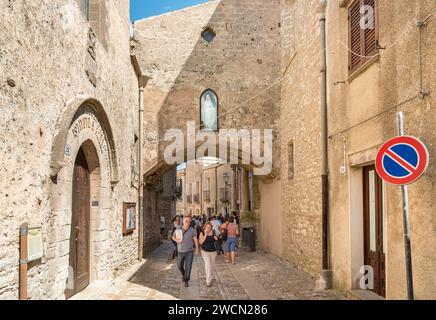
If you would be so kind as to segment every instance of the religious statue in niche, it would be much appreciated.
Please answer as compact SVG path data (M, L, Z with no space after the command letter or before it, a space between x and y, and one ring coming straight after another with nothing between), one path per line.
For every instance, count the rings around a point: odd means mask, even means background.
M209 89L202 94L200 103L201 123L201 130L206 131L218 132L218 99L216 93Z

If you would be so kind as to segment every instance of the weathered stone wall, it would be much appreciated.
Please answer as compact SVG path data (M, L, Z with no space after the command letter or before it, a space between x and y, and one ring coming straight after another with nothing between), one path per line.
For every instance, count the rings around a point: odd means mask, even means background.
M148 256L156 248L160 245L160 205L161 205L158 186L154 185L149 185L147 184L144 188L144 219L143 223L144 229L144 256Z
M177 128L186 131L186 121L194 120L199 126L200 106L200 96L208 87L216 92L219 100L219 128L264 128L273 129L274 141L279 138L280 88L280 22L279 1L243 0L210 1L205 4L135 22L135 37L139 43L136 50L142 68L151 78L144 94L144 101L146 109L145 131L150 151L145 160L146 169L152 167L158 159L162 161L162 152L165 146L163 140L166 129ZM202 31L209 26L217 35L210 44L201 37ZM276 144L275 154L277 158L278 145ZM274 161L274 165L278 165L279 161ZM155 139L161 139L159 144Z
M95 47L95 63L88 52L89 42L88 31L89 27L74 0L51 1L1 0L0 5L0 103L1 108L0 123L2 130L0 137L0 207L1 211L0 224L2 232L0 239L0 298L18 298L18 255L19 225L24 222L43 227L44 249L45 255L41 262L29 270L29 296L34 299L47 298L62 298L68 272L69 241L71 218L71 194L52 194L53 190L71 189L72 177L60 180L56 186L50 178L53 143L59 132L59 120L74 100L85 102L89 97L99 102L106 113L109 122L101 125L111 129L117 158L119 182L112 189L109 181L103 181L101 198L106 207L100 209L108 214L95 228L96 242L100 242L100 249L106 254L105 265L100 265L96 278L109 278L124 269L137 258L137 232L124 238L121 231L123 201L136 202L137 196L136 190L131 187L131 160L134 155L134 134L138 135L137 100L137 81L130 62L128 1L105 1L107 13L107 48L102 47L98 38ZM70 163L59 172L59 177L67 176L62 173L72 167ZM54 201L53 196L61 196L62 201ZM61 151L66 146L60 144Z
M348 72L348 18L347 7L352 1L332 0L327 3L327 50L328 72L330 203L330 260L334 286L345 291L356 288L360 269L363 265L363 202L362 167L374 163L376 152L383 142L396 135L396 111L403 111L406 118L406 133L420 138L429 147L430 159L435 151L431 142L435 137L432 129L435 119L430 107L434 104L434 64L434 18L429 18L422 34L423 87L431 94L424 99L420 99L419 42L419 29L415 22L429 16L434 10L434 3L430 1L399 1L391 2L379 1L380 45L385 48L368 64L352 75ZM282 207L284 218L283 242L284 257L302 269L316 275L321 267L321 203L320 86L320 44L318 1L296 1L282 0L282 69L287 72L282 83L281 129L282 147L281 151ZM431 161L428 170L421 180L410 187L411 233L416 298L427 299L435 297L433 272L436 256L432 244L435 240L432 198L434 191L434 167ZM406 299L406 285L400 188L384 184L384 219L387 226L386 241L386 282L388 299ZM293 157L288 154L289 144L293 144ZM293 165L293 175L289 176L289 163ZM344 174L339 173L342 166L347 170Z
M176 166L164 173L156 182L146 185L144 193L144 255L147 256L155 250L161 244L161 240L166 239L169 231L173 228L171 221L176 216L176 205L180 210L180 204L176 201L175 186L177 173L176 172ZM165 221L165 229L164 234L161 235L161 217L164 217Z
M361 200L356 200L361 193L362 166L374 163L377 149L387 140L397 135L396 122L396 111L403 111L405 115L405 130L407 134L418 137L427 145L431 160L435 157L436 151L434 142L436 138L434 128L436 120L433 110L436 79L434 71L436 60L434 56L435 48L436 25L435 16L429 19L422 35L423 69L423 86L431 95L422 100L418 96L420 90L419 53L419 29L415 22L429 16L436 8L433 0L419 0L379 1L380 46L386 47L375 60L350 78L348 72L348 51L341 43L348 43L347 1L329 1L328 12L329 107L330 157L331 213L331 259L335 286L347 290L355 286L358 270L362 265L363 248L359 244L363 233L361 223L356 219L362 212ZM411 235L415 294L417 299L434 299L436 295L436 278L433 271L436 267L436 228L434 200L436 167L434 161L430 160L429 168L422 179L409 187L411 218ZM386 279L388 299L406 299L406 289L401 188L385 184L384 201L385 222L387 226ZM347 172L341 176L338 169L345 164ZM333 82L346 80L344 84L333 86Z
M317 16L318 1L296 0L282 0L282 70L284 74L282 82L282 99L280 125L281 129L281 185L283 221L283 257L297 267L315 276L321 269L322 222L321 205L321 134L320 95L320 49L318 15ZM289 166L288 147L290 143L294 144L293 162L295 176L290 180L288 174Z
M160 216L163 216L165 219L165 227L167 231L171 226L171 220L175 217L176 213L176 197L175 192L176 172L176 168L174 168L166 173L162 178L162 190L160 195L161 207Z
M259 187L262 198L260 212L258 221L254 218L252 212L248 214L254 222L258 222L257 225L258 229L257 234L263 249L279 257L283 257L283 250L284 240L282 214L281 191L281 180L276 180L270 183L261 183ZM247 225L256 225L253 223L247 223ZM268 195L268 197L264 197L263 195Z

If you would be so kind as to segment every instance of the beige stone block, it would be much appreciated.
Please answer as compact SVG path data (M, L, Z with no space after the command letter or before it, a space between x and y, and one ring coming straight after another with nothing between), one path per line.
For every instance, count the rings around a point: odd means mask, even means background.
M94 252L95 254L99 254L106 253L109 248L109 243L106 241L101 241L99 242L94 242Z
M71 232L71 226L67 226L62 226L56 227L54 231L56 236L54 240L55 242L59 242L67 240L69 241L70 240Z
M93 232L93 236L92 234L93 241L98 243L100 242L104 242L108 240L109 236L109 232L106 230L102 231L97 231Z
M71 209L68 209L64 211L58 211L52 212L52 219L55 221L54 226L57 227L66 226L70 226L72 221L71 219L72 215Z
M107 231L109 226L109 224L108 219L97 219L92 221L93 231L101 231L99 232Z
M62 257L66 255L68 255L70 248L70 241L68 240L64 240L66 241L61 241L56 244L56 256L58 257Z

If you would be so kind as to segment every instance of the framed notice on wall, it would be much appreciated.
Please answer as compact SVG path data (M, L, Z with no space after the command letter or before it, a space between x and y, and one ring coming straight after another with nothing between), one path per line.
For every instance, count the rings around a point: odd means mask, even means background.
M136 228L136 203L124 203L123 206L123 235L125 236L133 233Z
M29 262L41 259L43 256L43 249L42 228L40 227L36 228L29 228L28 231L27 241L28 245L28 260Z

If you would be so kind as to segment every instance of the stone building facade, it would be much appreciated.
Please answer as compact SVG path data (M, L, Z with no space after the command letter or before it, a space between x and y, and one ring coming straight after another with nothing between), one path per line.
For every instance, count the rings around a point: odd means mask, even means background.
M426 144L431 160L436 154L434 125L436 121L435 115L431 108L435 103L434 93L436 88L435 55L436 22L434 17L435 1L419 1L397 1L390 3L383 1L376 1L376 28L380 47L375 56L354 72L348 71L348 54L339 41L347 42L347 12L353 1L331 1L327 7L327 18L330 22L327 36L329 69L328 73L329 85L328 98L329 108L330 194L331 230L330 235L331 247L330 251L334 285L342 289L357 288L359 269L366 261L362 244L364 237L362 211L362 202L365 206L363 181L365 172L375 161L376 152L384 142L398 135L396 113L402 111L405 115L405 134L417 137ZM436 269L436 252L433 244L436 240L436 224L433 204L436 167L434 161L430 160L430 164L423 178L409 187L413 275L416 299L436 299L436 278L432 270ZM381 238L377 252L383 255L380 273L384 274L380 280L384 293L388 299L406 299L405 262L401 188L384 183L380 188L382 209L380 213L381 221L378 234ZM342 165L347 169L341 174ZM420 28L419 21L424 23Z
M157 176L169 168L163 164L164 149L171 143L164 141L165 133L170 129L180 129L187 135L187 121L195 121L198 130L200 123L200 96L208 89L214 90L218 98L219 128L273 129L274 141L278 139L280 130L278 124L280 105L280 9L278 0L265 2L260 0L252 1L246 0L240 1L211 1L204 4L134 22L135 51L142 69L150 79L144 94L144 102L146 113L145 131L149 138L147 147L149 151L144 160L144 166L150 175L157 171ZM206 30L216 36L209 42L202 36ZM188 155L184 160L191 161ZM242 70L251 70L249 74ZM248 112L251 117L244 117ZM220 157L218 153L212 156Z
M279 186L274 187L281 193L283 231L283 256L294 265L313 275L317 275L322 268L321 245L322 241L321 200L321 145L320 84L319 76L320 70L320 50L318 14L319 1L282 1L282 28L281 32L282 42L282 69L283 73L281 97L281 170Z
M123 235L123 204L138 202L138 165L145 167L143 202L144 252L149 253L160 244L160 217L164 216L167 225L176 212L196 213L222 213L225 207L240 214L242 225L256 226L260 246L315 277L324 272L323 256L322 135L322 73L327 73L328 139L328 243L327 260L334 288L357 295L361 267L371 262L376 268L377 293L389 299L406 298L406 286L400 188L379 182L373 167L376 152L383 142L396 135L396 111L404 111L407 134L417 136L427 145L431 160L435 153L434 115L431 108L434 103L435 70L435 5L433 0L364 1L373 5L376 32L369 31L350 37L360 13L360 0L220 0L135 22L133 39L129 40L129 7L126 0L91 1L87 12L80 7L82 1L64 0L57 2L42 0L37 3L2 0L0 15L0 124L4 130L0 138L1 153L0 178L0 222L4 235L0 240L0 298L18 298L18 229L23 222L42 227L45 254L42 260L31 265L28 276L29 297L36 299L64 298L70 263L75 188L72 181L81 173L87 177L86 189L89 196L89 218L89 280L109 279L134 262L138 253L138 230ZM180 129L186 137L187 121L200 122L200 97L209 88L218 96L218 127L224 129L273 129L273 171L268 176L252 176L253 164L230 168L225 165L177 172L175 165L164 163L165 133L170 129ZM410 190L412 252L416 299L435 299L436 240L433 198L436 169L431 161L427 172ZM151 78L144 92L144 132L139 133L137 68ZM230 184L239 186L230 191L230 206L219 201L225 171L230 173ZM182 191L198 196L198 204L178 203L177 176L181 181ZM353 46L359 53L350 53L349 40L353 45L360 36L373 43L370 51L366 45ZM326 51L322 50L320 24L324 15L326 20ZM144 137L144 159L138 159L138 137ZM196 146L184 148L185 161L193 160L190 154ZM321 69L325 52L327 70ZM131 66L132 53L139 65Z
M321 47L320 17L325 11L326 22L327 98L328 110L328 244L327 259L334 286L352 294L359 286L360 268L366 265L364 212L366 187L368 200L378 191L382 215L380 219L378 253L379 294L391 299L405 298L406 289L399 188L383 184L375 189L371 181L365 188L364 179L377 177L370 167L374 163L376 151L384 141L396 135L395 111L405 111L407 132L422 139L428 146L432 157L432 118L431 114L433 75L430 71L435 63L432 57L434 30L431 1L398 1L393 4L376 0L377 42L373 43L374 57L351 73L348 68L350 58L348 12L357 1L345 0L327 0L325 9L320 1L286 0L263 3L223 0L141 21L135 25L140 48L147 43L156 50L138 49L148 53L140 59L143 66L155 81L149 86L150 130L155 133L164 128L198 118L198 98L205 89L211 88L226 100L228 90L251 79L256 79L247 86L254 91L229 92L245 100L244 92L259 100L264 98L257 84L264 83L271 91L266 95L276 101L267 118L253 106L248 117L232 113L224 106L225 119L220 124L223 128L245 126L261 123L273 128L277 134L275 148L279 147L273 159L279 174L261 179L254 186L254 212L258 213L258 227L261 246L314 276L318 276L323 270L323 244L322 147L321 76L323 51ZM434 298L433 283L435 279L429 270L433 268L436 256L429 247L434 237L430 198L433 191L433 168L431 164L424 177L411 187L411 206L418 216L412 218L412 250L414 254L416 298ZM280 49L267 52L256 46L256 55L263 54L272 60L258 59L251 65L251 39L262 41L264 47ZM205 42L200 35L210 27L217 37L210 43ZM273 44L264 43L262 26L270 26ZM235 60L217 63L227 58L228 50L233 51ZM161 47L176 48L182 54L172 54L171 50L162 52ZM233 19L236 10L239 15L240 26ZM155 158L159 159L159 146L155 145ZM258 30L255 34L247 35L251 27ZM279 84L267 76L274 74ZM426 20L419 28L415 22ZM255 14L251 14L252 4L256 7ZM414 57L406 61L400 57ZM275 68L280 60L280 71Z
M114 277L138 259L138 231L123 236L123 202L137 203L138 194L135 176L137 160L135 141L138 136L138 81L131 63L129 35L129 1L91 1L89 21L80 7L80 1L69 0L57 1L0 1L0 102L1 108L0 163L0 225L3 233L0 239L0 299L17 299L19 287L19 230L21 224L28 223L30 227L42 227L44 258L29 265L28 276L28 299L64 299L68 280L75 271L69 269L71 262L71 246L74 230L72 223L74 207L73 199L76 189L73 177L76 169L84 176L81 187L88 196L80 210L85 209L88 221L81 225L79 238L89 236L89 242L77 254L90 257L79 262L89 266L83 271L89 282Z
M186 168L185 187L185 200L186 198L185 214L193 216L202 215L202 207L201 196L203 188L202 181L202 175L203 165L199 164L190 164L188 163Z
M379 287L376 293L390 299L407 299L404 250L401 190L397 187L373 180L377 175L373 168L377 151L384 142L397 135L396 112L405 112L405 133L418 137L427 145L431 159L435 152L433 145L434 135L432 128L435 120L430 108L434 103L434 76L435 24L433 14L435 7L434 1L375 1L376 33L379 48L366 59L363 64L352 72L348 66L352 55L349 50L349 10L354 16L361 8L353 9L357 1L345 0L329 0L325 9L316 1L282 1L282 68L289 71L282 84L281 125L282 148L281 157L282 203L284 246L283 256L298 267L315 275L322 267L321 232L322 228L321 213L321 112L320 77L322 50L320 44L320 13L325 12L327 24L327 77L329 181L329 264L333 277L333 286L347 292L355 293L362 275L359 270L368 263L368 254L378 254L375 279ZM436 298L434 269L436 264L436 255L431 244L435 242L434 210L431 202L434 192L434 165L432 161L422 179L410 186L411 231L415 294L416 299L432 299ZM365 208L369 209L369 220L376 211L380 217L376 227L365 222ZM372 229L367 241L364 235Z
M225 218L233 214L240 216L243 207L247 214L251 209L252 195L249 191L254 189L250 183L254 180L248 178L249 173L243 169L229 164L220 164L188 163L186 166L178 170L178 176L183 186L181 194L178 200L178 214L189 215L204 215L209 218L216 215L223 215ZM248 175L244 180L244 174Z
M144 93L145 119L144 125L145 147L147 151L144 158L145 178L150 187L144 197L146 211L155 212L154 191L160 177L175 166L165 163L164 158L165 149L170 143L164 139L169 129L180 129L186 138L188 121L195 121L197 132L200 124L200 96L208 89L214 90L218 98L218 126L222 129L273 129L273 168L270 176L254 178L260 185L267 179L275 179L275 187L279 184L275 178L279 172L279 145L280 129L279 124L281 83L280 56L281 50L280 27L280 1L224 0L226 1L210 1L204 4L134 22L134 50L142 70L150 79ZM248 224L257 224L263 219L269 219L267 212L263 218L259 210L262 199L256 192L253 203L253 215L246 210L245 219ZM186 147L184 161L193 161L191 152L198 149L197 143L193 148ZM229 148L226 152L237 151L240 160L242 156L241 143L237 150ZM255 164L249 163L245 172L245 180ZM220 157L219 150L214 154L205 154L200 156ZM275 225L271 224L266 231L273 235ZM264 238L269 248L279 245L270 243L268 238ZM212 39L205 36L205 32L212 35ZM156 228L152 233L157 234Z
M234 203L233 194L236 190L238 196L235 200L239 203L239 185L240 181L238 179L236 186L232 184L234 180L233 178L238 171L233 170L229 164L218 164L216 165L212 165L205 168L202 173L203 197L202 205L203 207L203 211L207 216L218 215L222 215L225 217L232 213L233 201Z

